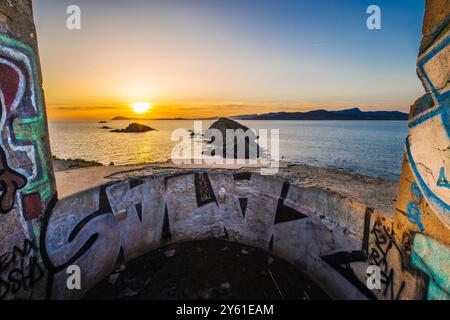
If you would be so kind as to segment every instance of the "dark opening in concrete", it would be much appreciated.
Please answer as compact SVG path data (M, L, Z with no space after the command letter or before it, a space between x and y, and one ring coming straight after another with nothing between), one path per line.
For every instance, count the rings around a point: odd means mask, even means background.
M154 300L203 299L263 299L278 300L287 299L291 300L328 299L330 298L308 277L295 266L262 250L232 242L217 240L206 240L173 244L151 252L128 263L125 268L103 280L86 295L84 299L150 299Z

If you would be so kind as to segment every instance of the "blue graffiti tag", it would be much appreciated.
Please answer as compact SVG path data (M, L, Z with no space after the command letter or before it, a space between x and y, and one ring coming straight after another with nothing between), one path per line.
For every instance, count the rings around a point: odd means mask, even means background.
M408 203L407 212L407 217L410 222L418 226L421 232L425 232L425 229L422 222L420 209L417 203L413 202Z
M418 183L412 183L410 187L410 190L413 196L418 200L422 199L423 197L422 193L420 189L417 184Z
M437 182L437 186L440 187L450 188L450 184L445 175L445 170L443 166L440 170L440 172L439 177Z
M432 205L438 206L440 210L445 214L450 214L450 205L446 203L446 202L433 192L427 184L423 179L420 172L417 167L415 160L412 154L411 146L408 137L406 140L406 149L407 155L410 161L411 168L416 178L417 182L421 189L423 194Z

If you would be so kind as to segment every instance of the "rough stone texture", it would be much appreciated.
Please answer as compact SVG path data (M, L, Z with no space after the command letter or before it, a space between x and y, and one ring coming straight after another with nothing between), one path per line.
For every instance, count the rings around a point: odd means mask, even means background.
M251 130L247 127L233 120L226 118L220 118L213 123L205 133L205 137L207 140L211 140L211 144L215 147L211 154L212 156L219 155L224 158L245 159L258 159L260 156L260 147L257 142L258 137L255 132Z
M450 174L450 98L449 86L450 68L450 45L450 2L446 0L427 1L423 32L424 36L418 62L418 74L427 93L425 97L417 101L411 110L409 124L410 129L406 144L401 180L395 215L392 224L392 231L397 244L403 251L404 263L415 270L426 280L422 285L425 289L423 298L432 299L450 299L450 261L448 257L450 253L450 184L448 178Z
M337 224L328 226L322 222L320 206L303 201L302 196L307 190L286 183L282 180L265 177L253 172L243 178L235 171L212 170L208 171L197 170L191 173L134 178L123 181L112 182L109 186L99 187L66 198L58 203L49 218L45 244L45 249L51 262L59 271L54 274L52 298L80 298L86 291L68 291L63 284L66 278L64 266L76 256L76 263L83 271L83 288L87 290L115 269L119 257L126 262L162 245L182 241L215 238L224 238L272 251L308 271L313 279L321 279L321 274L329 271L329 265L320 259L320 255L344 249L350 242L353 247L358 247L357 237L349 238L351 232ZM331 282L335 286L330 290L335 297L344 297L340 282ZM356 290L347 287L346 297L365 298ZM226 191L223 202L219 202L216 192L222 188ZM87 250L83 248L96 233L97 239ZM74 230L80 230L71 241L66 241ZM358 207L349 214L359 219ZM336 242L335 237L344 239Z
M41 220L48 205L55 194L55 185L51 160L45 109L35 30L32 15L31 1L19 0L0 1L0 106L1 110L0 129L0 190L0 219L2 240L0 247L1 264L0 269L0 298L13 298L36 299L45 297L45 285L47 277L44 265L39 253L39 241Z
M392 245L391 241L383 242L378 239L389 239L392 226L387 231L380 224L392 225L392 219L382 213L394 211L392 205L396 184L378 179L306 166L293 166L282 170L276 177L261 176L256 169L252 170L197 169L183 170L172 168L144 167L137 170L119 171L109 175L109 184L69 196L59 202L49 218L45 247L50 260L54 266L64 266L75 256L78 265L82 267L86 290L113 271L119 258L122 263L133 259L159 246L182 241L217 238L235 241L267 250L296 264L310 276L333 298L357 299L376 298L421 298L423 287L422 277L418 281L416 272L402 270L400 261L401 251L390 251L388 259L394 261L385 272L395 272L396 278L387 283L387 287L394 288L383 293L371 292L364 288L366 269L369 262L377 257L373 252ZM79 298L87 291L75 292L64 289L65 272L55 272L52 292L53 298ZM347 257L351 259L355 277L348 280L342 268L349 264ZM97 240L86 252L83 248L96 233ZM66 241L73 230L80 230L70 242ZM67 174L81 174L88 169L67 171ZM224 199L219 199L219 190L224 190ZM389 201L383 200L383 194L388 194ZM375 206L371 209L364 200ZM380 193L377 201L376 193Z
M424 36L428 36L444 21L449 18L450 12L450 0L434 0L430 1L426 1L426 10L427 14L425 16L422 30Z

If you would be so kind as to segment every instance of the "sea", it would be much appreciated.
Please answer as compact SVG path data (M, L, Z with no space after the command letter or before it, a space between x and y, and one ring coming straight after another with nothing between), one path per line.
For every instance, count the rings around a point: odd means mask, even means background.
M279 121L239 120L239 122L259 133L264 133L263 129L267 130L270 144L271 132L279 132L279 151L281 160L289 162L343 170L398 181L402 163L403 153L408 127L406 121ZM194 130L194 120L150 120L152 121L137 121L157 130L143 133L114 133L101 127L107 126L113 129L123 129L134 121L110 121L103 123L96 121L49 121L49 129L52 154L61 159L78 158L100 162L105 165L113 164L118 165L163 162L171 159L173 148L180 143L180 138L174 139L173 135L177 129ZM201 126L203 133L215 120L203 120L196 125ZM193 138L194 143L202 143L200 135Z

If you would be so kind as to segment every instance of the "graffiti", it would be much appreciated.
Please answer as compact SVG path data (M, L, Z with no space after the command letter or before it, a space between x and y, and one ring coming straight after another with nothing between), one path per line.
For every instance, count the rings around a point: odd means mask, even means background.
M367 263L368 259L369 243L369 233L371 218L373 211L371 208L366 208L364 220L364 238L362 242L362 249L355 251L347 251L334 253L329 255L325 255L321 257L323 260L331 266L349 281L354 286L360 290L368 299L376 299L376 295L372 291L367 288L364 281L359 278L351 266L352 263Z
M422 192L421 192L419 187L418 187L417 183L412 183L410 187L410 191L413 199L413 201L409 202L407 207L406 214L407 217L410 222L418 226L419 230L422 232L426 231L422 221L422 214L419 205L423 198Z
M6 251L13 247L11 251L0 256L0 298L18 298L23 299L42 298L43 287L39 280L45 279L47 271L41 259L39 249L35 243L39 241L40 233L40 221L47 204L55 193L50 161L51 161L43 95L38 64L33 48L24 43L6 35L0 34L0 198L0 213L8 215L2 216L2 230L14 229L14 233L3 234L2 250Z
M417 203L413 202L408 203L407 212L407 216L410 222L418 226L420 231L423 232L425 231L425 227L423 225L421 217L421 212L419 207Z
M450 136L450 91L446 85L448 73L448 61L450 37L448 33L433 46L419 57L418 66L419 76L432 96L435 103L431 108L415 116L409 121L410 133L406 141L406 153L419 188L429 204L434 210L439 215L448 223L450 222L450 188L444 172L448 167ZM423 144L422 141L430 141Z
M84 192L57 202L53 184L40 73L33 48L4 34L0 36L0 213L7 213L16 209L22 223L30 229L25 240L22 233L8 241L6 253L0 256L0 298L14 297L25 292L31 298L37 283L47 275L48 283L47 293L50 298L74 298L70 293L65 292L66 268L75 263L83 271L82 288L88 288L121 264L169 242L223 236L230 240L242 240L297 259L310 271L318 266L338 271L331 273L338 285L350 283L366 297L388 299L418 298L425 287L427 299L449 299L449 269L448 224L450 220L450 185L447 178L449 158L450 117L448 81L449 30L442 27L440 35L426 40L427 49L420 52L418 72L428 92L427 108L411 113L405 151L406 177L402 183L397 216L392 220L367 207L362 219L364 204L348 201L345 206L336 204L351 197L323 205L320 193L313 201L309 198L311 190L301 191L288 183L260 181L258 176L248 172L235 172L229 176L222 174L220 182L228 193L217 201L212 182L216 186L213 174L204 173L182 174L178 178L150 179L135 179L110 184ZM355 227L359 238L355 241L343 237L351 228L336 236L340 226L307 214L313 212L328 219L327 210L337 211ZM380 269L381 285L379 291L369 290L365 284L367 266L376 266ZM39 222L45 210L42 230ZM1 216L6 220L14 214Z
M450 44L450 35L448 31L448 15L446 21L439 26L435 26L435 30L429 38L424 40L418 61L418 74L423 83L429 97L425 108L418 108L419 112L413 113L409 123L409 135L406 141L406 158L409 162L409 167L403 170L408 174L409 169L413 175L402 182L401 188L410 184L410 195L400 192L400 202L406 210L406 216L411 223L418 228L420 233L416 233L416 227L403 226L413 240L409 245L409 263L427 278L426 299L450 299L449 290L450 283L448 278L449 270L450 252L448 246L449 242L450 204L450 185L446 175L449 169L450 146L450 92L448 84Z
M289 190L290 184L286 182L286 183L283 184L282 191L280 197L278 201L277 210L276 212L274 224L276 224L302 219L307 217L306 215L300 212L285 205L285 200L288 194Z
M437 182L437 186L441 187L450 188L450 183L446 177L445 172L445 168L443 167L441 167L439 177Z
M322 256L322 259L334 268L364 294L371 299L376 299L378 295L376 292L368 289L364 280L352 267L352 263L363 263L368 266L376 266L380 268L381 284L380 295L386 299L397 300L401 298L406 285L402 279L402 275L397 275L395 269L391 266L402 264L402 251L397 242L392 226L386 225L385 218L378 218L371 224L373 209L367 208L366 211L364 225L364 236L362 244L362 248L360 251L338 252L330 255ZM373 224L372 228L369 227Z
M425 114L411 122L410 126L414 126L421 122L426 120L443 111L442 117L448 119L448 111L445 113L445 106L448 106L450 93L449 89L445 85L448 80L445 76L445 72L440 72L437 62L443 61L447 63L446 65L441 66L442 71L448 71L448 61L446 58L448 56L450 41L450 37L448 33L443 40L437 42L435 46L420 57L418 63L419 76L433 95L438 103L442 107L432 113L434 114ZM450 132L450 124L446 121L445 128L448 134Z
M161 240L164 242L165 241L167 241L172 237L170 229L170 224L169 217L167 209L167 206L165 206L164 215L164 219L161 236Z
M239 203L243 217L244 219L245 217L246 211L247 209L248 199L246 198L239 198Z
M1 146L3 153L3 167L7 165L9 169L15 173L15 181L9 190L20 189L22 215L28 220L39 217L42 213L41 203L49 200L54 191L49 175L51 173L47 165L49 158L49 152L44 105L42 89L40 85L40 75L33 49L27 45L21 42L0 34L0 76L1 130ZM3 192L2 211L7 211L11 202L11 192Z
M450 249L446 246L421 234L416 234L414 239L413 250L411 257L411 262L414 267L426 274L429 279L427 291L427 299L432 300L450 300L450 279L448 275L450 268Z
M2 276L0 279L0 299L3 299L9 295L17 296L20 291L31 291L30 295L32 295L32 290L37 282L43 279L45 272L44 266L39 262L37 257L39 250L34 240L30 240L26 239L21 247L15 245L11 251L0 256L0 273Z
M214 202L217 204L217 201L213 190L207 173L196 173L195 176L195 186L197 203L198 207L201 207L209 203Z
M0 146L0 188L2 193L0 196L0 212L4 214L9 212L13 208L14 204L14 200L16 196L16 192L21 189L25 186L27 181L25 177L19 173L13 170L8 166L6 157L3 151Z
M42 256L49 273L49 297L65 297L70 294L65 292L63 287L52 283L60 284L65 275L65 268L76 263L84 273L82 279L82 287L86 288L84 281L88 283L94 283L100 280L106 271L111 272L118 264L142 255L146 244L170 239L170 227L167 207L164 212L162 207L164 203L160 193L152 194L156 190L163 190L163 180L158 180L158 186L151 189L147 192L148 183L141 180L134 180L127 182L107 185L67 200L66 204L58 202L53 209L46 211L41 240ZM151 209L156 207L155 203L159 203L161 207L160 211L155 212ZM81 207L77 204L79 200L87 204Z
M397 243L392 226L386 226L382 221L383 218L378 218L374 224L370 234L375 238L374 242L370 247L368 258L368 264L380 267L381 274L382 294L392 300L399 300L405 287L405 282L399 277L396 278L395 270L390 265L388 259L390 255L396 255L401 263L402 257L402 252Z
M207 234L217 231L217 237L234 238L236 234L235 225L241 228L246 225L241 220L255 215L253 209L249 208L248 199L236 197L233 206L236 210L241 210L238 215L229 215L230 219L223 223L203 223L222 213L217 205L207 206L203 203L215 204L215 198L209 174L204 173L193 173L169 178L136 180L114 183L84 192L56 203L54 208L46 211L41 240L42 256L49 273L49 298L55 297L62 298L85 294L85 292L68 292L62 284L65 280L65 269L72 264L78 265L83 273L82 288L90 288L86 283L96 283L122 263L146 253L150 248L174 241L180 240L180 234L184 237L202 230ZM264 225L270 227L273 223L274 211L266 216ZM286 183L282 193L283 202L290 186ZM240 180L235 180L231 174L229 183L243 184ZM275 205L276 199L271 198L266 200ZM232 190L232 185L226 188Z

